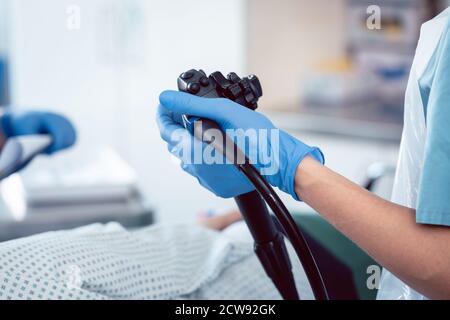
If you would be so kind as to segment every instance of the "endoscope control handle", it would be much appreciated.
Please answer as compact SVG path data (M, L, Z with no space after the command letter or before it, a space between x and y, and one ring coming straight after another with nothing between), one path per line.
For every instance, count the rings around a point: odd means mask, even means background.
M278 232L276 237L272 241L263 244L255 243L255 252L259 259L266 273L272 280L274 284L285 300L299 300L299 295L295 285L295 279L292 272L292 267L286 246L285 244L283 235L279 232Z
M292 267L285 243L283 235L277 228L273 219L268 210L265 202L257 191L253 191L234 198L244 219L247 225L251 226L250 231L255 242L254 250L260 261L266 273L272 280L274 284L285 300L298 300L299 296L295 284L295 280L292 273Z
M248 193L237 196L235 200L242 215L246 223L251 226L250 231L256 244L266 244L272 242L278 235L279 231L276 227L272 217L268 210L265 202L256 190ZM255 212L259 213L257 215L253 214Z

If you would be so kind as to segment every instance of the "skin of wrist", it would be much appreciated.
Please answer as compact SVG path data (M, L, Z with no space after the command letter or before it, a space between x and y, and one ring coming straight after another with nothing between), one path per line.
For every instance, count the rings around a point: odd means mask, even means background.
M306 156L300 163L297 168L295 176L295 191L298 197L303 201L307 202L308 196L308 191L315 180L316 174L315 174L323 165L316 160L310 156Z

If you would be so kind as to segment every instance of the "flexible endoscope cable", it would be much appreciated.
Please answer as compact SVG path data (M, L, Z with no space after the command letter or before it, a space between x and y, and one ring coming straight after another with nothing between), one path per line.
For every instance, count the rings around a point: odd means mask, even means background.
M224 133L225 142L216 140L210 129L219 130L223 132L216 122L206 119L201 119L194 127L194 136L204 142L211 144L217 151L221 153L239 169L255 187L258 192L272 210L282 226L294 248L312 288L314 295L317 300L328 300L329 298L320 270L315 260L311 250L306 240L287 209L275 191L252 164L250 164L246 156L240 148ZM245 159L244 163L238 163L236 159Z
M300 261L303 266L306 275L310 283L314 295L317 300L327 300L330 299L319 268L315 260L311 250L305 238L298 228L295 222L287 209L279 197L273 189L261 175L253 165L247 164L243 164L238 167L252 183L260 194L264 199L272 210L282 226L288 238L292 244Z

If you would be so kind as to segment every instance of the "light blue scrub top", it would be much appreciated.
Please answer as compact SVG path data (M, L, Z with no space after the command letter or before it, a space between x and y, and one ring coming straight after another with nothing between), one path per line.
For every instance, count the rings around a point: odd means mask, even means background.
M418 223L450 226L450 19L440 39L438 46L422 76L419 80L419 88L422 99L426 124L427 141L426 142L423 169L420 181L416 214L416 219Z
M391 200L400 205L416 209L416 223L446 226L450 226L450 6L439 15L423 24L421 28L420 36L411 70L405 97L405 112L403 134L400 146L397 170ZM377 298L384 300L389 299L402 300L407 299L422 300L427 298L404 283L385 268L382 274Z

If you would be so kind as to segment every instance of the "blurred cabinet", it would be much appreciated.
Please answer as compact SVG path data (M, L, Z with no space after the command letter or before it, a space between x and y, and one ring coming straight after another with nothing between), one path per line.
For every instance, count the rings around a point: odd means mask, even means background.
M399 140L402 128L404 95L410 68L412 62L421 24L444 8L441 0L344 0L326 1L286 0L281 3L275 0L248 0L248 67L250 72L259 76L263 85L264 96L261 100L261 110L284 111L292 123L297 120L296 129L322 131L326 133L352 135L361 138L374 138L382 140ZM373 29L369 24L372 15L378 15L379 27Z

